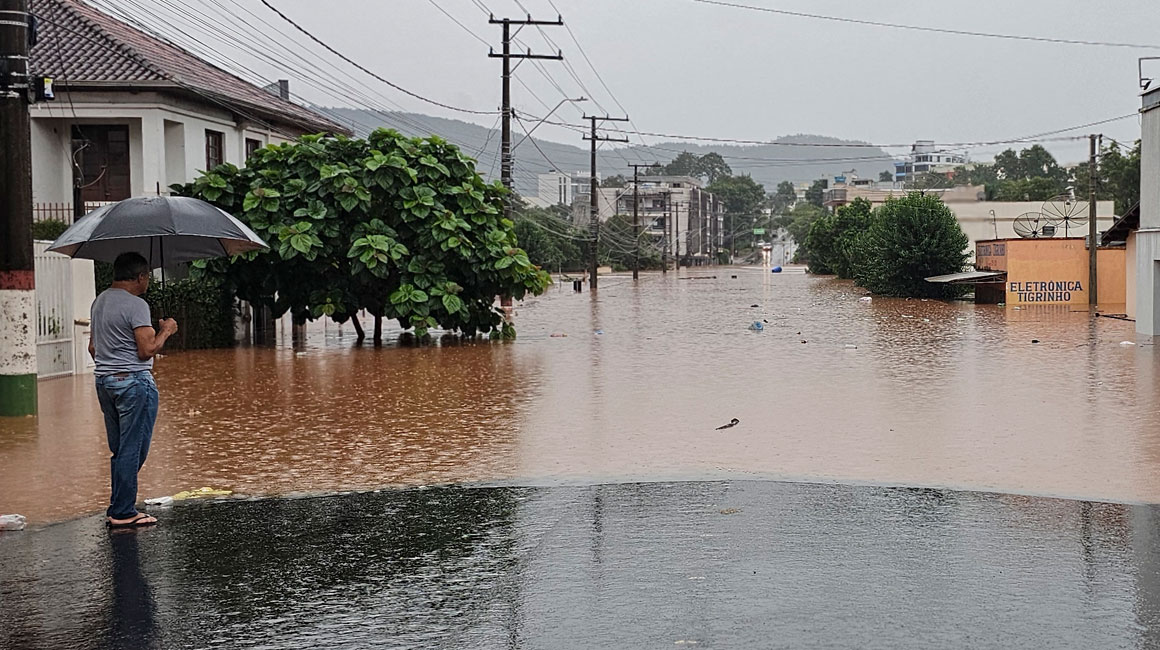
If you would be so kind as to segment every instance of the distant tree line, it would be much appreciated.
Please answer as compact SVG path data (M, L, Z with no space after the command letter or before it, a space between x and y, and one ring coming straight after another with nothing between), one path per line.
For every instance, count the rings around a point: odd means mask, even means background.
M1080 199L1087 198L1090 184L1089 164L1085 162L1068 169L1061 167L1052 154L1039 144L1019 151L1008 149L995 156L994 163L962 166L947 174L929 173L917 175L911 189L930 189L945 188L961 185L984 185L987 201L1045 201L1070 190ZM1114 200L1116 213L1121 214L1139 200L1140 142L1136 141L1133 147L1125 152L1117 142L1111 142L1100 149L1097 168L1097 200Z

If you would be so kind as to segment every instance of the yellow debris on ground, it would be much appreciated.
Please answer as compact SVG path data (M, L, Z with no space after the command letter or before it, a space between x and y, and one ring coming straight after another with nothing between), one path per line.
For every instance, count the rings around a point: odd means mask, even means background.
M211 496L224 496L232 494L232 490L223 490L203 487L198 489L183 491L173 495L172 498L175 500L182 500L206 497Z

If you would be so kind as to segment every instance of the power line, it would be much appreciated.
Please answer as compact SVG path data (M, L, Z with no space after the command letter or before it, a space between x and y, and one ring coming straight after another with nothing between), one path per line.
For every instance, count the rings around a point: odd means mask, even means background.
M609 128L611 132L642 135L679 140L701 141L728 144L831 148L911 148L914 143L853 143L849 142L829 143L807 143L764 140L685 135ZM1047 138L1043 136L1067 132L1137 116L1136 112L1083 125L1070 127L1035 135L1009 139L944 143L930 143L930 146L959 148L991 146L1005 144L1075 140L1087 136L1072 136L1056 138ZM549 124L579 128L580 125L544 120Z
M404 88L390 81L378 74L368 69L335 49L314 35L276 8L267 0L258 0L264 5L302 33L328 51L372 77L407 95L433 105L450 110L475 115L495 115L499 111L480 111L453 106L428 98Z
M378 97L395 108L397 112L385 110L362 90L365 86L350 73L306 48L302 50L355 83L343 86L309 60L246 19L227 8L218 0L212 0L216 13L225 20L217 20L207 15L202 16L194 6L177 7L169 0L161 0L175 15L169 16L152 13L139 3L134 1L140 12L157 20L158 24L173 23L182 20L220 43L232 45L287 72L329 95L344 98L373 112L383 121L420 134L439 132L417 117L407 116L402 106L376 91ZM296 43L294 39L235 0L229 0L235 5L276 33L284 36L287 42ZM300 68L254 44L267 42L301 62L306 68ZM217 64L225 69L235 66L248 71L251 77L267 83L259 74L230 59L223 61L219 54ZM125 16L143 30L165 39L147 25L131 17ZM220 47L214 48L181 30L205 49L216 54Z
M167 76L170 82L187 91L197 95L209 102L231 111L252 122L288 138L295 136L281 128L250 113L236 103L230 103L212 95L199 88L188 84L175 77ZM40 22L51 25L117 54L121 56L127 56L143 67L152 69L148 62L140 58L135 52L112 45L102 39L95 38L89 34L75 29L41 14L32 13Z
M697 3L804 18L888 28L956 35L1063 44L1143 49L1160 49L1160 45L1071 39L985 32L932 27L884 22L801 12L715 0L692 0Z

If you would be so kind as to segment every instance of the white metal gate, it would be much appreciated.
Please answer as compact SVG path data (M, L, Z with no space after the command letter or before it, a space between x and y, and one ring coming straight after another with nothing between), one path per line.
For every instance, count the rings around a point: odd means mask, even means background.
M73 337L74 333L73 297L72 292L73 284L71 260L66 256L46 251L51 242L38 241L33 243L35 248L35 283L37 306L37 372L39 379L72 374L75 368Z

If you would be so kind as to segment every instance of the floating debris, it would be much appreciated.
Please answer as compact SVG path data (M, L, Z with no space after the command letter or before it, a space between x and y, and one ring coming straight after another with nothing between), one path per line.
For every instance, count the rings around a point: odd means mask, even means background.
M214 489L207 487L203 487L195 490L189 490L180 492L172 496L172 500L183 500L213 496L226 496L232 494L231 490Z
M0 516L0 531L19 531L25 529L28 520L23 515L17 514L9 514Z

